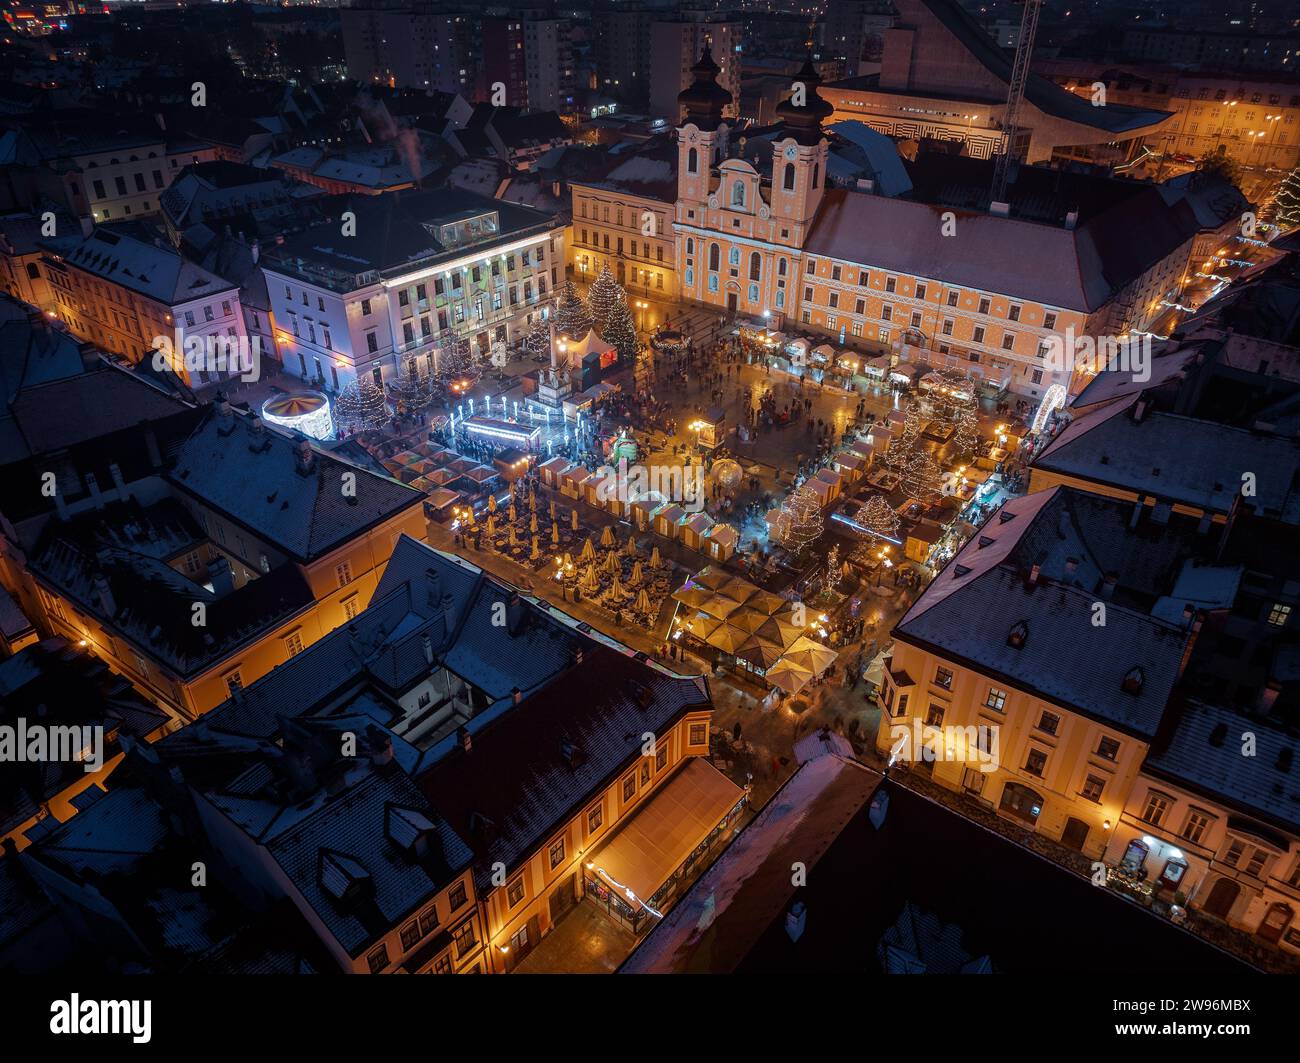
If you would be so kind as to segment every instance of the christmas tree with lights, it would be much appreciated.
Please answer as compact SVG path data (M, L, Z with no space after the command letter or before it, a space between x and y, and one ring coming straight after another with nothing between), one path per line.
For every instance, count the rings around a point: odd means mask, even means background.
M890 539L897 539L899 528L899 517L882 494L873 494L868 499L855 520L874 535Z
M434 362L438 378L444 381L459 376L470 369L473 361L470 343L467 339L449 333L440 342L434 353Z
M581 340L585 338L592 326L592 316L585 301L571 282L566 282L560 290L556 312L553 318L556 332L575 340Z
M608 265L605 264L588 290L587 306L595 328L606 342L613 342L605 334L612 317L619 305L626 306L626 293L618 283Z
M415 357L409 357L396 379L386 385L388 397L394 404L397 409L408 412L422 409L431 401L431 378L420 378Z
M525 338L523 344L526 354L533 358L543 355L549 356L551 345L550 328L546 320L538 319L532 326Z
M824 531L823 516L819 497L813 488L804 484L788 495L781 507L780 536L784 545L797 556L803 554L811 544L818 540Z
M640 347L631 310L625 301L620 301L613 309L602 332L602 339L617 350L620 365L633 364L639 352Z
M350 382L343 388L334 404L334 418L337 425L350 433L366 432L381 428L390 418L383 390L368 377L362 377Z
M901 475L903 469L910 461L918 450L924 450L921 435L923 426L920 408L916 402L911 402L904 412L904 422L901 430L897 436L891 439L889 446L882 460L885 467Z
M827 557L823 585L825 591L829 593L834 592L840 583L842 574L839 557L839 545L837 543L832 545L831 549Z

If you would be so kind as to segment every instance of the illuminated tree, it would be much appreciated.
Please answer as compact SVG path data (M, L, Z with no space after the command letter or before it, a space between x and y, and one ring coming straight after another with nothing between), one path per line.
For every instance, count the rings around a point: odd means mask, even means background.
M545 354L549 356L551 340L549 324L545 321L539 318L532 326L524 341L524 348L528 356L535 357Z
M594 325L606 342L613 342L604 334L616 309L620 305L626 306L626 293L618 283L608 265L605 264L588 290L587 306Z
M337 425L351 433L370 431L380 428L389 420L389 414L383 390L368 377L361 377L344 386L334 404L334 417Z
M911 460L917 450L924 449L921 437L922 423L920 408L916 402L912 402L905 410L903 427L897 436L892 438L883 459L883 464L891 470L901 475L903 469Z
M625 301L620 301L614 307L602 332L602 338L617 350L620 364L625 365L633 363L640 351L640 347L631 311Z
M415 358L410 356L397 378L386 386L388 397L398 409L405 411L413 411L421 409L431 401L431 380L427 377L422 379L419 375Z
M857 518L858 523L874 534L886 538L897 539L899 527L899 518L883 495L873 494L867 500Z
M788 495L782 505L779 525L781 541L794 555L802 555L810 545L819 539L824 529L824 524L820 498L812 487L804 484Z
M826 560L825 574L823 584L825 591L832 592L837 588L841 580L841 572L839 556L839 546L837 542L832 546Z
M446 380L459 376L470 369L473 361L471 347L467 339L449 333L440 342L434 356L437 375L440 380Z
M556 331L576 341L585 338L592 325L592 317L586 303L571 282L566 282L560 290L554 321Z
M1273 205L1275 222L1279 229L1286 231L1300 225L1300 166L1289 172L1282 181L1276 194Z

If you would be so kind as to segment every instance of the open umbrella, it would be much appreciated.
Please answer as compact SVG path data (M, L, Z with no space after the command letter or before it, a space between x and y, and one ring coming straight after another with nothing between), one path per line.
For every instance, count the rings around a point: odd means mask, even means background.
M611 548L615 545L615 541L611 525L606 525L602 533L600 541L600 546L607 549Z
M624 551L628 557L635 557L637 553L636 541L634 536L629 535Z
M768 669L765 677L768 682L790 694L798 693L812 679L812 674L806 669L801 668L793 662L781 660Z
M805 667L813 676L820 675L835 662L837 655L835 651L805 636L797 640L786 653L784 659Z
M580 559L583 563L594 561L596 557L595 548L589 535L585 541L581 552Z
M653 548L650 560L650 564L652 568L658 568L662 567L662 561L657 543Z
M558 547L560 542L560 537L558 523L553 521L551 529L551 539L552 545Z
M575 507L570 511L571 515L571 530L576 533L579 529L579 519L576 507Z
M637 596L634 607L637 612L647 615L651 614L652 608L651 601L645 588L642 587Z
M630 583L634 586L640 585L643 581L643 570L641 560L637 559L634 564L631 574Z
M749 638L748 633L739 628L734 627L723 622L706 639L709 645L728 653L735 653Z

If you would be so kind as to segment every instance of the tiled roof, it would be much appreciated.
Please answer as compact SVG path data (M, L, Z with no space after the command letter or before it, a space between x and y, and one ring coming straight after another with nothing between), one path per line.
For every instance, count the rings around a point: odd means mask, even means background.
M1188 631L1148 615L1159 580L1174 571L1185 546L1174 532L1150 542L1127 533L1130 504L1059 487L1007 502L929 585L894 629L896 636L1141 737L1154 736L1181 668ZM1102 598L1105 575L1117 574L1118 588L1106 605L1106 624L1093 624L1094 605ZM1134 693L1124 689L1127 676L1141 674L1140 686ZM1023 644L1013 646L1012 630L1023 628Z
M260 419L214 408L183 445L168 476L175 485L302 561L311 561L384 520L420 505L423 495L405 485L341 461L313 446L310 470L299 472L297 448L302 442L265 425ZM354 477L355 492L344 493L344 476Z
M121 232L100 228L64 255L65 262L108 282L119 285L169 306L178 306L194 300L232 290L238 286L188 261L168 245L148 243Z

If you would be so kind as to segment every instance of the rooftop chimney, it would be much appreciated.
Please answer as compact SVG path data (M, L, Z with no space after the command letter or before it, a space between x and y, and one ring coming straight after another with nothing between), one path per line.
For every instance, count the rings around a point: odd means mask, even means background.
M1117 577L1113 574L1107 574L1104 579L1101 588L1101 596L1106 599L1111 599L1117 584Z
M514 637L518 634L523 622L526 608L522 598L518 593L512 593L507 601L506 610L507 629L510 636Z
M111 618L116 615L116 604L115 599L107 579L102 574L95 576L93 583L94 598L104 613Z
M307 475L313 470L315 461L314 453L309 442L304 439L297 443L295 449L295 463L296 471L301 475Z
M208 563L209 578L215 594L220 597L230 594L234 589L234 577L228 560L223 556L219 556Z
M432 641L428 633L421 634L421 641L424 654L427 663L432 665L434 660Z
M425 572L427 604L436 608L442 605L442 595L439 572L434 568L429 566Z
M1039 564L1035 563L1031 567L1029 572L1027 581L1029 586L1036 586L1040 575L1041 568Z
M470 733L466 727L462 726L458 728L457 736L462 749L466 754L472 751L472 739Z
M1070 210L1067 214L1064 221L1064 228L1067 230L1073 230L1077 227L1079 215L1077 210Z

